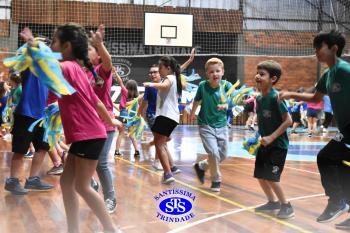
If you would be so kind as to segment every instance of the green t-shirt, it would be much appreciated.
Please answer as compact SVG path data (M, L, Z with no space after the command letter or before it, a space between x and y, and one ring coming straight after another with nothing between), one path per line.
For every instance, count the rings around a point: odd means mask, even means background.
M226 126L227 122L227 113L226 115L227 110L222 110L218 111L217 106L220 104L225 104L227 101L226 92L231 88L232 84L225 80L221 80L219 88L215 88L210 87L209 80L204 81L200 82L196 95L194 99L196 101L201 101L201 108L198 117L198 125L208 125L214 128L220 128Z
M265 96L259 95L256 99L256 109L258 121L259 132L262 137L271 135L283 122L282 115L288 112L288 109L285 101L278 102L278 93L273 87L270 92ZM270 146L272 146L284 149L288 149L289 141L286 131L284 133L274 140Z
M350 124L350 109L349 105L350 97L350 64L340 59L334 66L325 71L321 78L316 85L316 90L324 94L328 94L330 98L331 103L338 127L341 130Z
M22 93L22 86L20 85L16 88L11 90L9 96L9 101L13 102L11 103L17 105L19 103Z

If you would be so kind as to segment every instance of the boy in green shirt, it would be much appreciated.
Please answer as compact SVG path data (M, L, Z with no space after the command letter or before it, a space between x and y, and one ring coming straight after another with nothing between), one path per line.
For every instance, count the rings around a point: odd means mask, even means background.
M206 62L205 67L206 73L208 80L202 81L199 85L193 104L191 115L191 119L195 120L195 112L201 100L201 108L198 116L199 132L203 145L208 155L208 159L195 163L194 168L198 178L203 185L204 182L205 171L209 168L212 182L210 190L214 192L219 192L221 183L220 163L227 157L227 153L228 133L226 119L226 114L228 106L227 102L226 93L232 86L230 82L221 80L224 74L224 64L219 58L211 58Z
M320 33L314 38L313 44L316 50L316 56L319 62L326 63L329 69L325 71L321 78L316 85L316 92L311 94L288 92L280 92L280 99L288 99L293 98L299 100L311 102L320 102L325 94L329 95L335 118L340 132L317 154L317 163L321 178L321 182L327 196L329 197L327 206L323 212L317 219L318 222L328 222L347 212L350 207L344 202L350 200L350 183L349 181L350 167L343 164L343 161L350 161L350 110L347 106L350 99L350 64L340 59L342 51L345 46L345 38L339 31L334 30ZM336 225L337 229L350 229L350 218Z
M289 142L286 130L292 124L292 120L289 114L285 101L278 101L278 93L273 87L278 81L282 72L280 64L272 60L260 62L257 66L257 72L255 79L258 90L262 93L256 97L256 109L258 121L259 132L261 136L261 145L257 153L255 163L254 177L258 179L259 183L269 201L265 204L254 209L258 212L279 210L277 217L281 219L286 219L294 216L294 212L292 206L286 199L280 184L280 179L284 166L288 148Z

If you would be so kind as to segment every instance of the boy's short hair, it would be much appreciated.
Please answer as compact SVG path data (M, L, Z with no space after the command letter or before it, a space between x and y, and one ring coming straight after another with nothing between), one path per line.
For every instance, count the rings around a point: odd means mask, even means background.
M17 84L21 84L21 80L22 82L21 77L19 73L12 72L14 73L10 73L10 75L9 79L15 83Z
M275 82L272 84L275 85L277 83L280 78L282 74L282 70L281 65L277 62L273 60L266 60L261 62L257 65L257 69L263 69L267 71L269 73L270 77L276 76L277 78Z
M212 65L217 64L220 66L224 69L224 64L222 60L218 58L211 58L206 62L205 66L205 70L207 70L208 66Z
M329 50L333 45L337 45L338 46L338 50L336 54L339 57L341 57L342 52L345 46L346 40L343 34L337 30L332 30L328 32L321 32L317 35L315 37L313 43L314 48L317 49L321 48L323 42L328 45Z

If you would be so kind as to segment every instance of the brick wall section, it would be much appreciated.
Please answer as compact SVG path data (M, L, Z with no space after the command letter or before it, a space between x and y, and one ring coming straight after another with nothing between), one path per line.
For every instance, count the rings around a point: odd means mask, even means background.
M287 32L283 31L251 31L247 32L244 32L244 35L246 46L260 47L275 48L291 49L300 48L298 49L307 48L312 48L312 43L315 33L316 32L297 32L291 31Z
M276 88L284 89L295 90L301 87L307 88L315 85L317 76L317 62L316 57L302 58L259 57L244 57L244 81L247 86L254 86L255 82L254 77L256 73L256 67L259 62L266 60L275 60L281 64L283 73L280 81L276 84ZM252 47L258 47L262 46L271 50L274 49L278 49L282 48L281 45L284 45L286 49L300 48L303 46L307 47L312 46L313 39L316 33L312 32L288 32L284 33L280 32L245 32L245 42ZM346 34L347 43L345 51L350 56L350 34ZM321 74L326 67L324 64L321 68Z
M313 86L316 81L317 69L317 65L316 58L282 58L260 57L245 57L244 61L245 81L246 86L254 86L255 82L254 77L256 73L256 67L259 62L266 60L275 60L281 64L283 73L280 80L276 85L276 88L294 90L298 89L299 87L303 87L307 88Z

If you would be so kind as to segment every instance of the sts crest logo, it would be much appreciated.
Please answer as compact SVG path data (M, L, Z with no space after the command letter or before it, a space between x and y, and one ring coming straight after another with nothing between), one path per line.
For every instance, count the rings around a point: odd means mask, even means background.
M192 211L193 207L193 203L196 197L190 192L185 190L177 189L170 189L172 190L167 190L157 194L153 197L157 203L159 210L156 215L157 218L163 221L170 222L184 222L189 220L195 216Z

